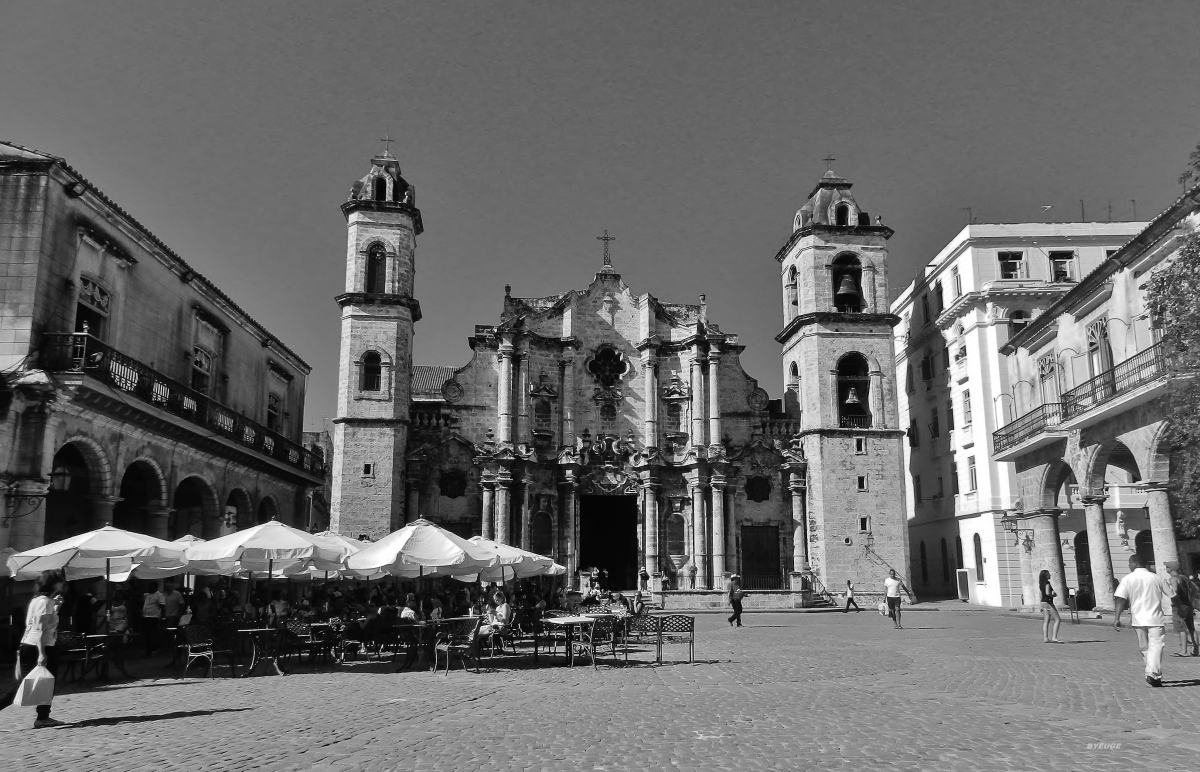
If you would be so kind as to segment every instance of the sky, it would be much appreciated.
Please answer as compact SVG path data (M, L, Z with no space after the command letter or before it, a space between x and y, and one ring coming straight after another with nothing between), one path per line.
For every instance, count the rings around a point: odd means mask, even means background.
M1076 220L1109 220L1149 219L1182 193L1177 179L1200 136L1200 48L1194 44L1200 9L1196 2L648 3L289 3L11 3L4 6L0 49L0 138L64 157L312 365L304 427L319 428L335 414L340 311L332 299L344 289L345 223L339 207L389 135L405 176L415 187L426 230L418 239L416 290L425 317L416 325L415 363L462 366L474 325L498 322L506 283L516 296L544 296L587 286L602 262L601 232L611 232L613 263L634 292L692 304L705 292L711 319L747 346L742 365L776 398L783 392L777 333L783 324L776 252L788 240L792 218L827 165L851 181L858 204L892 228L889 283L897 292L974 216L977 222Z

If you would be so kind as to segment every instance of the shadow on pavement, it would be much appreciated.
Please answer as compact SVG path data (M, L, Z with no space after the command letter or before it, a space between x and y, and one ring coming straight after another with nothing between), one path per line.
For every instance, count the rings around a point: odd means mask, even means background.
M1102 643L1108 643L1111 641L1102 639L1095 640L1084 640L1068 641L1065 643L1072 644L1079 644Z
M169 713L138 715L118 716L89 719L70 723L69 726L76 727L103 726L127 723L136 723L213 715L218 713L250 711L254 709L248 707L207 710L179 711Z
M1186 687L1193 687L1200 686L1200 679L1183 679L1185 680L1166 681L1164 680L1162 684L1163 688Z

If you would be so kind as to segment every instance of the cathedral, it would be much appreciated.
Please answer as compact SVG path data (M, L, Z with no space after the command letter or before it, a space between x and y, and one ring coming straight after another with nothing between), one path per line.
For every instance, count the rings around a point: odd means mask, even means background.
M739 336L722 330L705 303L671 303L632 289L612 265L605 240L604 262L588 286L546 297L520 298L505 286L500 319L474 326L469 363L459 368L419 366L411 362L412 338L422 310L414 294L415 246L423 225L413 186L402 177L397 158L384 150L341 207L348 224L345 292L336 298L341 310L338 413L334 422L331 527L345 534L378 537L422 516L464 536L478 534L547 555L566 565L572 585L599 573L608 588L718 592L732 572L742 575L746 589L787 592L824 585L835 591L849 580L874 588L891 566L904 576L908 553L895 384L892 327L898 320L888 311L887 240L893 232L858 209L848 182L828 171L793 218L790 237L775 257L781 281L783 399L775 400L741 367Z

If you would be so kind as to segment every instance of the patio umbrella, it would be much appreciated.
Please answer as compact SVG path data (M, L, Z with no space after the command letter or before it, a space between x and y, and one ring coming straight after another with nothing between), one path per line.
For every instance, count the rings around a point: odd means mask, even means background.
M554 563L551 558L478 536L471 537L470 542L496 555L496 565L478 572L477 576L461 576L455 577L465 581L504 582L508 580L543 575L550 571Z
M494 554L424 519L418 519L348 557L345 562L346 568L355 573L370 572L382 570L391 575L403 578L419 578L427 576L450 576L477 573L496 564L497 560Z
M303 573L289 575L290 578L301 579L306 578L310 579L353 578L372 580L387 576L386 572L379 570L368 572L354 572L344 567L345 558L360 551L369 544L332 531L325 531L314 534L314 538L327 542L343 550L344 555L342 560L343 566L338 569L325 569L309 566Z
M282 577L306 570L309 566L324 570L336 570L341 568L344 552L341 548L306 532L272 521L207 541L194 542L188 545L188 570L198 574L233 575L245 572L265 578Z
M14 580L23 581L35 579L44 570L63 569L68 580L105 577L112 581L125 581L132 574L142 578L157 578L180 574L189 570L186 548L179 544L109 526L14 554L6 562Z

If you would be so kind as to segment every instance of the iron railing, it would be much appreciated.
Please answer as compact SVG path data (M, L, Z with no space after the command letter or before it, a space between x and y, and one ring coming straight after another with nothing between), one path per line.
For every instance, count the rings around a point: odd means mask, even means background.
M1101 404L1129 391L1154 381L1166 375L1167 364L1160 341L1062 395L1063 413L1064 419L1076 417Z
M226 438L266 456L319 477L324 476L324 462L321 456L201 393L181 384L87 333L43 334L44 345L41 363L45 369L58 372L70 371L82 373L196 425L213 431Z
M842 428L865 429L871 428L872 417L869 415L839 415L839 426Z
M1056 425L1063 419L1062 403L1055 402L1041 405L998 430L993 433L993 452L997 453L1019 444L1043 431L1048 427Z
M758 591L779 590L783 589L783 579L781 575L746 575L741 577L741 585L743 590L750 591Z

